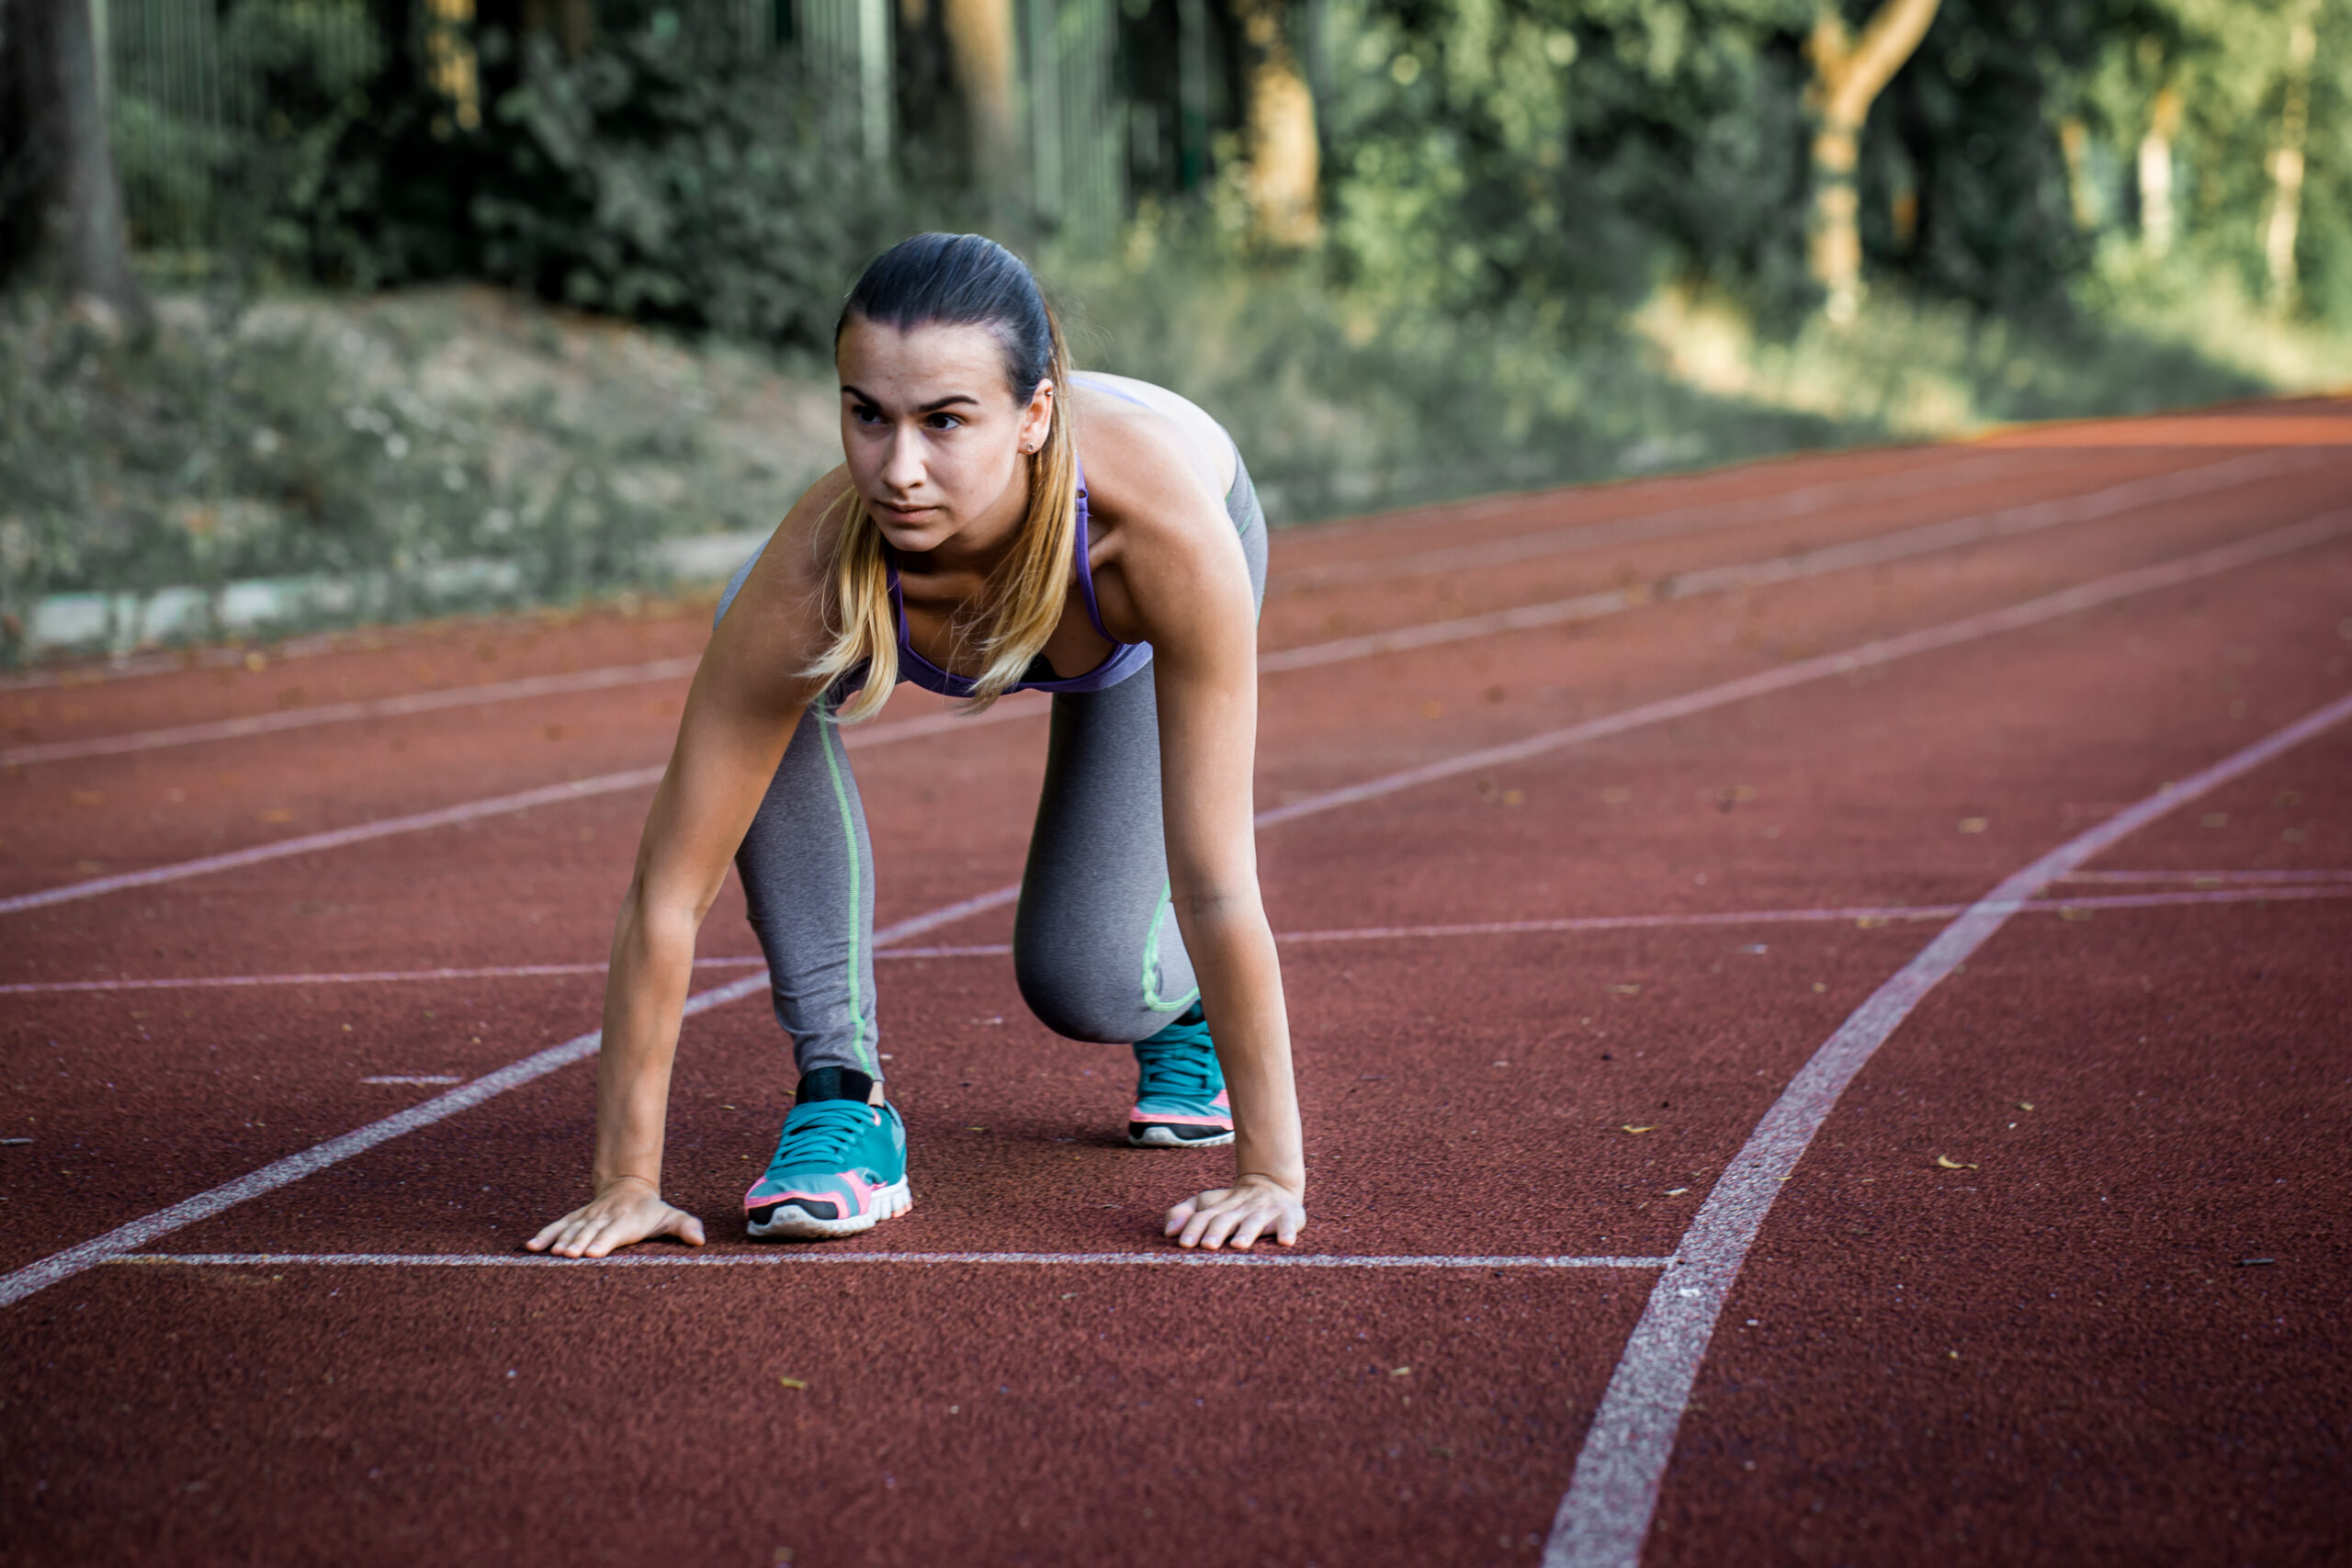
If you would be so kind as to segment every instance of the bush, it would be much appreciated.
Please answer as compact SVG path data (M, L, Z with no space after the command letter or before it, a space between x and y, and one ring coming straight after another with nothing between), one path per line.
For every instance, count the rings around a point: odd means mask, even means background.
M452 124L447 101L388 67L369 86L369 114L345 123L313 182L291 192L276 228L291 244L286 257L312 276L368 288L459 276L488 279L563 304L775 344L826 344L842 292L860 264L901 231L889 184L829 141L790 61L742 49L725 12L702 6L692 22L658 5L567 62L543 35L526 48L517 85L496 97L472 130ZM515 44L494 35L481 41L486 69Z
M310 579L317 603L291 619L395 618L459 607L558 600L658 576L648 552L663 532L662 517L614 484L604 454L561 453L525 472L497 459L483 430L462 412L435 402L397 366L369 365L394 352L380 339L224 305L173 311L152 339L119 344L20 299L0 325L0 661L24 658L33 605L45 595L74 592L149 594L165 587L196 586L213 597L207 634L220 636L219 593L233 580Z

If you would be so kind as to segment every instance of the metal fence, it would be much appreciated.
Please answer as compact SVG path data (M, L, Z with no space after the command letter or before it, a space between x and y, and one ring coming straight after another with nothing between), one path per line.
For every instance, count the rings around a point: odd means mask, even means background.
M303 107L271 101L272 53L298 44L326 77L356 85L379 64L383 33L373 0L91 0L100 54L100 81L134 242L149 250L201 251L217 239L236 146L245 138L296 129L286 120ZM1031 205L1040 217L1071 236L1108 237L1126 205L1128 111L1113 88L1119 0L1016 0L1022 116ZM896 14L893 0L702 0L741 31L747 49L799 67L820 97L819 121L836 146L886 172L898 152ZM474 0L430 0L421 10L435 32L426 53L427 75L461 113L472 109L477 75L468 37Z

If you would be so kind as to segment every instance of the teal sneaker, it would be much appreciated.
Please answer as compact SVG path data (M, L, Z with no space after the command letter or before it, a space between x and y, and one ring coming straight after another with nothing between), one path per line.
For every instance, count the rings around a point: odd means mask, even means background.
M1229 1099L1202 1007L1196 1002L1166 1028L1133 1047L1140 1073L1136 1101L1130 1113L1126 1140L1135 1147L1202 1147L1230 1144L1234 1136Z
M804 1075L769 1168L746 1194L747 1230L753 1238L823 1239L860 1233L912 1207L906 1169L906 1137L902 1121L894 1106L867 1104L874 1086L871 1077L853 1069L827 1067Z

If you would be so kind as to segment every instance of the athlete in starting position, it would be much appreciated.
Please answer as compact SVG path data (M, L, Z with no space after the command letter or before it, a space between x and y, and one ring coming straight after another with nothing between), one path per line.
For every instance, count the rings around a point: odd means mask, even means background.
M1176 1203L1164 1227L1186 1247L1294 1241L1305 1222L1303 1154L1279 964L1256 881L1251 799L1256 714L1255 617L1265 582L1266 527L1234 443L1206 413L1166 389L1116 377L1071 375L1058 329L1024 264L986 238L926 234L901 243L871 265L849 296L835 335L845 463L812 486L728 588L646 826L614 938L599 1063L592 1199L532 1238L530 1248L591 1258L651 1236L702 1243L704 1226L660 1195L667 1093L697 931L734 857L800 1078L773 1162L745 1197L751 1235L818 1239L862 1231L910 1207L903 1122L884 1095L872 973L873 851L839 728L873 716L899 680L981 705L1019 689L1054 693L1046 777L1014 923L1015 972L1025 1001L1050 1029L1082 1040L1132 1044L1141 1078L1126 1136L1141 1147L1234 1145L1234 1181Z

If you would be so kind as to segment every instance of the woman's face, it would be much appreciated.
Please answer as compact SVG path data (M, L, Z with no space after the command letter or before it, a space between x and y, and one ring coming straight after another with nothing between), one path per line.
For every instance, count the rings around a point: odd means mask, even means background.
M1049 425L1053 399L1049 383L1023 397L1007 386L1003 351L986 327L927 325L902 331L853 316L838 340L842 443L853 482L892 548L903 554L923 554L955 538L982 547L1014 530L1026 512L1027 452L1042 446Z

